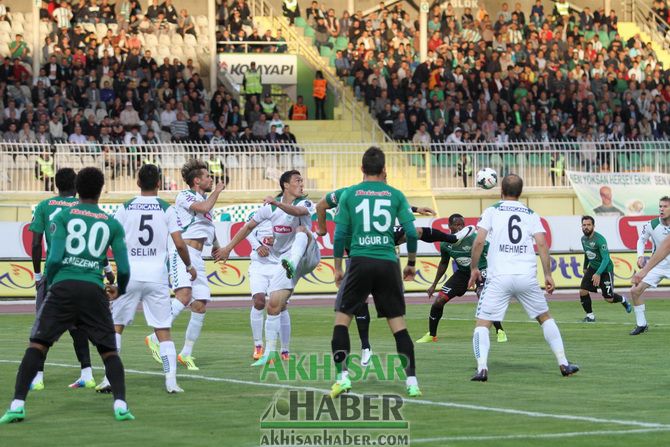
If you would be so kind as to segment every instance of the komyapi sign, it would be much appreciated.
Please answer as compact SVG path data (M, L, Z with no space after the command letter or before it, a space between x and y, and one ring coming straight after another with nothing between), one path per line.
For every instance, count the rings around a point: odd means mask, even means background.
M246 54L239 54L225 53L219 55L218 59L219 63L219 69L227 72L233 81L240 84L243 82L244 74L249 69L251 62L255 62L257 68L261 74L261 82L264 84L272 84L293 85L297 84L297 56L293 55L259 54L260 53Z
M335 399L326 394L316 391L292 390L278 391L260 417L260 445L281 446L307 445L312 446L383 445L410 445L409 421L404 420L401 410L404 402L402 396L389 394L381 395L343 395Z

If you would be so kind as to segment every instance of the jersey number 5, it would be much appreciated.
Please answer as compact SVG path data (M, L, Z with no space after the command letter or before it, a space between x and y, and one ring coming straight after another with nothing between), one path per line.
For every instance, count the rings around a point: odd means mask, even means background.
M372 224L375 230L382 233L388 231L392 223L391 220L391 214L389 210L384 208L390 208L391 204L391 201L386 199L378 199L374 201L374 208L372 211L372 215L373 219ZM363 230L367 233L371 231L370 204L370 199L364 199L355 209L356 213L363 213Z
M154 233L153 229L147 222L152 220L153 216L151 215L142 215L140 221L139 230L140 232L147 231L147 237L145 240L144 236L140 236L138 239L141 245L145 246L149 246L152 242L154 237Z

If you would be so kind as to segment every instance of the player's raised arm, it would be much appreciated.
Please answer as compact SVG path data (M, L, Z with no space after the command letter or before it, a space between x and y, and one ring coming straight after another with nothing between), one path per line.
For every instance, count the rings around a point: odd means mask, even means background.
M187 208L197 213L204 214L210 212L214 206L220 194L225 188L225 183L219 182L211 193L206 200L200 202L194 201Z
M286 204L276 200L277 197L269 196L265 198L264 203L267 205L275 206L283 211L287 214L297 217L310 215L310 211L307 207L300 205L294 205Z
M227 245L217 250L217 254L215 257L216 261L227 261L232 251L241 241L249 236L254 228L258 225L258 223L255 218L259 214L257 213L254 217L243 226L235 235Z

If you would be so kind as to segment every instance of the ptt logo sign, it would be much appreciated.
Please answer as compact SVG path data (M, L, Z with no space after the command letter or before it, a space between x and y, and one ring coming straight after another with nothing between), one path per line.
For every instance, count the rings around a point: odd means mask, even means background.
M7 267L0 272L0 287L12 289L32 289L35 285L33 273L31 270L18 264L10 263Z
M245 276L240 269L229 263L227 264L217 264L216 270L207 276L209 283L214 286L223 287L235 287L241 285L245 280Z

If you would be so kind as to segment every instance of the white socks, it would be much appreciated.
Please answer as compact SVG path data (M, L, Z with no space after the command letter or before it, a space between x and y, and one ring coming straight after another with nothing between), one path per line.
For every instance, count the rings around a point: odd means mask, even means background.
M281 319L280 315L268 315L265 322L266 349L265 350L266 354L269 354L277 350L277 338L278 338L281 326Z
M25 401L23 400L15 399L11 402L10 407L10 411L15 411L22 407L24 407L25 403Z
M418 381L416 377L417 376L408 376L406 380L406 386L418 386Z
M80 378L85 381L93 380L92 369L91 367L81 368L81 373Z
M280 321L281 327L280 326L281 352L289 352L289 348L291 336L291 321L290 316L288 310L285 310L280 313Z
M264 310L259 310L252 306L250 313L250 321L252 330L252 334L255 346L263 346L263 332L264 314Z
M485 369L487 369L487 364L488 354L490 347L489 328L479 326L475 328L473 336L473 348L476 360L477 360L477 371L480 372Z
M568 363L565 353L560 331L553 318L552 318L545 321L541 326L542 327L545 339L553 351L559 365L567 365Z
M113 407L115 411L119 409L124 410L122 411L127 411L128 407L127 408L127 404L125 401L117 399L117 400L114 401Z
M294 241L291 247L289 259L290 259L296 269L306 250L309 240L308 235L304 232L298 232L295 236Z
M43 381L43 371L38 371L35 376L32 382L34 384L38 382Z
M634 306L634 310L636 319L636 325L642 327L643 327L647 325L647 321L645 315L645 304L642 304L638 306Z
M176 351L175 347L174 342L170 340L171 341L164 341L159 343L160 355L161 359L163 363L163 368L165 373L166 379L166 384L171 385L176 385L176 371L177 367L176 362Z
M122 335L117 333L115 333L116 345L117 349L117 353L120 353L121 351L121 347Z
M181 353L182 356L190 356L192 352L193 345L197 340L200 334L202 327L204 323L205 314L192 312L190 320L186 330L185 339L185 343Z
M177 299L171 299L171 308L172 320L173 322L184 309L186 307Z

